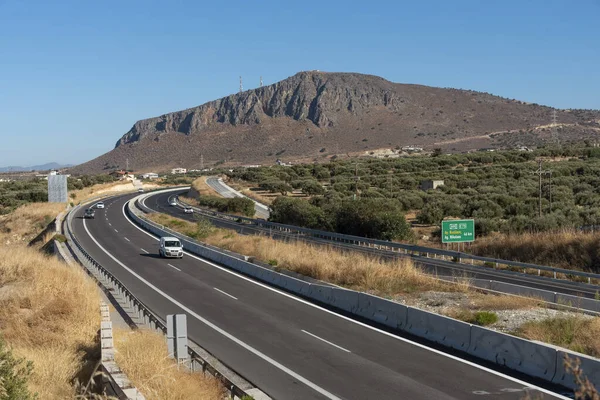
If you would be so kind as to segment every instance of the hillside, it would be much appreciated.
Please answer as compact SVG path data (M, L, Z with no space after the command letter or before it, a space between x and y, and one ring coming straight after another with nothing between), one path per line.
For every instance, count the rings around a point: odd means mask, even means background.
M278 158L286 160L320 160L335 154L353 153L398 146L415 145L427 148L441 147L446 151L456 152L485 147L505 147L517 145L535 145L551 140L552 108L472 91L394 83L379 77L352 73L331 73L312 71L299 73L275 84L228 96L193 108L139 121L117 141L115 149L95 159L72 169L72 173L99 172L125 166L126 158L133 170L165 169L176 166L199 168L203 157L205 165L225 162L231 164L272 163ZM557 110L558 131L562 141L593 139L600 133L600 111Z

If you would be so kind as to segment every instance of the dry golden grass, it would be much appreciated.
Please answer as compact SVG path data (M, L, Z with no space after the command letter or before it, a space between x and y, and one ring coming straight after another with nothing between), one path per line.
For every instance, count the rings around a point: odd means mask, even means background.
M478 292L470 295L470 305L472 309L481 310L505 310L528 309L538 307L542 304L541 300L535 298L504 295L485 294Z
M565 230L559 232L531 233L506 235L498 234L478 239L471 247L474 254L537 264L554 266L569 269L600 271L600 233L588 233L571 230Z
M136 189L131 181L119 181L117 182L112 182L103 184L99 184L84 188L85 189L70 191L69 194L69 199L76 204L78 204L90 198L101 195L107 195L114 194L131 190L132 191Z
M196 190L200 196L214 196L221 197L220 194L211 187L206 183L207 178L206 176L202 176L192 182L192 188Z
M82 270L70 267L54 258L46 256L36 250L20 245L12 245L8 247L0 247L0 324L3 336L17 355L33 362L34 368L29 384L31 390L38 393L40 399L60 399L73 398L75 394L74 379L82 381L88 378L99 348L96 341L100 318L98 309L99 299L97 289L92 281L88 279Z
M6 244L8 240L11 243L30 240L46 227L58 214L66 209L66 204L62 203L30 203L21 206L9 214L0 217L0 245Z
M223 388L217 380L199 373L188 373L182 366L179 370L176 363L168 357L167 347L163 336L157 333L146 330L129 331L113 330L115 342L117 363L136 387L141 391L148 400L154 400L223 399L224 395Z
M250 198L262 204L269 205L271 205L277 196L265 196L258 193L249 189L245 189L241 191L241 193Z
M600 357L600 317L590 318L586 318L579 316L565 318L551 318L541 321L525 323L519 330L518 334L528 339L540 341L553 344L597 357Z

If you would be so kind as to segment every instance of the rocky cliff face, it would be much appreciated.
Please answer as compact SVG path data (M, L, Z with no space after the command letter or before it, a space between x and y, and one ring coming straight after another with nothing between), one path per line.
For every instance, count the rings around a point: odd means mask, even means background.
M323 161L334 155L367 154L413 145L429 149L439 147L448 153L488 147L534 146L552 140L552 132L556 130L562 141L596 139L600 133L600 111L557 110L558 127L551 127L553 108L472 91L393 83L375 76L352 73L330 73L311 71L300 73L272 85L228 96L193 108L139 121L116 144L115 149L95 159L72 169L72 173L97 173L128 165L136 171L162 170L177 166L191 168L218 163L239 164L273 163L277 158L293 161Z
M395 91L394 84L381 78L374 76L346 73L301 72L285 80L272 85L230 96L193 108L139 121L117 142L117 146L137 141L151 134L170 132L179 132L187 135L200 132L218 124L234 126L241 125L257 125L271 118L289 117L296 121L309 121L319 128L334 128L341 113L355 116L359 116L372 107L381 107L396 111L401 108L402 97Z

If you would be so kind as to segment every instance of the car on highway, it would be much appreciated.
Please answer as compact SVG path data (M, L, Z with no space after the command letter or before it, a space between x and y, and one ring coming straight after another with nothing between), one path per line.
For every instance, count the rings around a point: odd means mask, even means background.
M94 219L95 217L95 211L91 208L86 208L84 212L84 219Z
M178 238L172 237L161 237L160 241L159 250L159 256L166 258L183 258L183 248L181 243Z
M140 188L136 191L139 193L144 193L144 189L142 188Z
M194 212L193 208L189 207L185 207L184 209L184 213L192 213Z
M176 206L177 204L176 200L174 198L170 200L169 201L169 205L172 206Z
M105 207L104 203L103 202L100 202L96 203L95 207L98 209L104 209Z

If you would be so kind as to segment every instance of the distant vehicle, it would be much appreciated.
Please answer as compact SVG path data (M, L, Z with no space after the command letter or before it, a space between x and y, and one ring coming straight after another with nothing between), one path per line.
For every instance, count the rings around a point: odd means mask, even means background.
M99 209L104 209L105 207L104 203L103 202L100 202L96 203L96 208Z
M184 213L192 213L194 212L193 208L189 207L185 207L184 209Z
M177 204L176 200L175 199L171 199L169 202L170 206L176 206Z
M95 211L91 208L86 208L84 212L84 218L87 219L94 219L95 217Z
M161 237L160 242L159 253L160 257L171 258L183 258L183 248L178 238L172 237Z
M139 193L144 193L144 189L142 188L140 188L136 191Z

